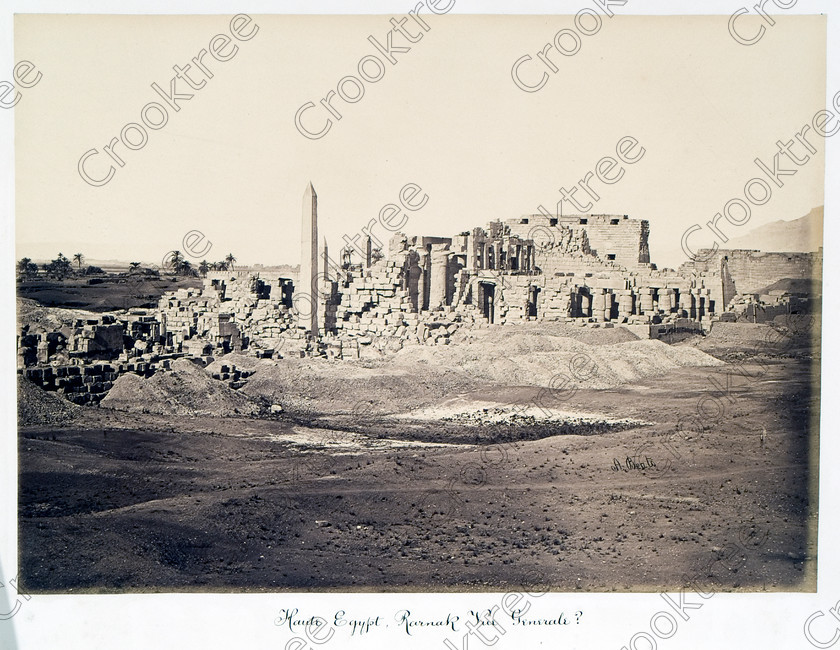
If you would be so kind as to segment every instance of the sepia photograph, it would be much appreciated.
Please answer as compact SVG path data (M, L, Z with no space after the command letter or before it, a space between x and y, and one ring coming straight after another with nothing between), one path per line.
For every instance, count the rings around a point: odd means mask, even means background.
M840 125L840 88L828 84L828 15L798 12L781 0L707 15L634 15L627 0L590 1L556 14L459 13L456 0L426 0L401 11L351 15L242 13L187 14L15 13L14 64L0 90L0 105L14 110L14 272L17 450L15 461L17 557L3 557L1 610L26 612L39 597L183 594L299 594L320 598L389 593L394 610L352 621L346 605L307 612L283 598L263 622L313 648L327 638L395 634L449 648L493 646L507 626L545 636L595 623L590 606L547 607L552 595L649 594L664 611L612 634L617 646L657 648L716 594L815 595L825 567L819 553L822 333L827 150ZM489 606L434 617L399 600L417 594L491 596ZM823 648L833 623L793 621L800 642Z

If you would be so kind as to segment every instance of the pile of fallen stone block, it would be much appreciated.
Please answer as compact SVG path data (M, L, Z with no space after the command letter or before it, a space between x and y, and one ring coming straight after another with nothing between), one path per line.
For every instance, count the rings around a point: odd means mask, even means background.
M220 366L219 371L211 374L212 378L217 380L226 382L229 387L233 389L238 389L242 387L247 383L246 380L253 373L247 370L238 370L234 364L224 364Z
M120 368L109 364L86 365L52 366L23 369L22 374L28 379L45 390L51 390L63 395L69 400L77 404L85 404L99 402L110 389L120 373Z

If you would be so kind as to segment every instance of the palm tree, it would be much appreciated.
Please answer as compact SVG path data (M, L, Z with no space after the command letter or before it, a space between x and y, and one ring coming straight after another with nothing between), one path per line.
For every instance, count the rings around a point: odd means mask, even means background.
M141 264L140 262L130 262L129 264L130 268L130 272L133 272L138 270Z
M49 266L49 270L56 278L60 280L72 273L72 265L69 259L61 253L59 253L56 259L52 260Z
M17 272L19 276L23 276L28 274L29 266L31 259L27 257L25 257L18 260L16 268L17 268Z
M233 254L229 252L225 259L225 261L227 265L231 270L235 270L234 263L237 261Z
M341 251L342 263L342 269L348 269L352 264L352 255L356 252L353 248L349 246L345 246Z
M207 273L210 268L210 264L209 266L206 260L202 260L199 265L198 269L202 276L206 277Z
M80 271L81 267L84 257L82 253L78 253L74 254L73 258L77 263Z
M176 272L178 272L180 268L183 261L183 256L179 250L171 251L169 262L170 267Z

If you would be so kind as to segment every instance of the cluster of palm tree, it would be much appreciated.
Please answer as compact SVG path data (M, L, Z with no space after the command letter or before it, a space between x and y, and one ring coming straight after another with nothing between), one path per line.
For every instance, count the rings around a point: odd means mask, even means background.
M233 270L236 259L234 255L230 252L222 261L216 262L209 262L202 260L198 265L196 269L189 260L185 259L179 250L174 250L169 255L169 267L176 273L180 275L195 275L199 273L204 277L208 271L229 270Z
M215 262L207 262L206 260L202 260L199 264L198 268L200 273L205 276L208 271L216 271L233 270L236 258L229 254L223 261Z
M16 269L19 278L28 278L36 276L38 273L39 268L36 263L32 262L31 258L25 257L17 262Z
M45 276L55 278L60 280L75 274L89 273L93 271L102 272L98 267L87 267L83 272L82 265L85 259L83 253L77 253L72 256L72 261L77 262L77 269L73 270L73 265L71 259L59 253L57 257L48 263L44 263L40 267L28 257L21 258L16 265L18 277L22 279L27 279L37 276L41 271Z
M167 254L169 269L178 275L188 276L197 274L190 261L185 259L182 253L178 250L174 250Z
M41 273L46 276L61 279L77 274L96 272L102 272L99 268L90 266L83 268L85 258L82 253L75 253L71 259L60 253L55 259L40 266L27 257L21 258L16 265L17 274L19 279L28 279L36 277ZM209 262L202 260L196 267L178 250L169 252L167 264L168 270L178 275L186 276L205 275L208 271L233 270L236 259L231 252L220 262ZM129 262L130 271L135 273L141 271L141 262ZM76 269L73 268L73 262L76 262Z

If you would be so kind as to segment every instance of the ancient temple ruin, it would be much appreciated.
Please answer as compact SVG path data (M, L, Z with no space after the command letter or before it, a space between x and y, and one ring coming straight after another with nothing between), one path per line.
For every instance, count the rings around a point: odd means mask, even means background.
M262 271L220 271L208 273L203 290L163 296L159 307L175 346L183 346L197 337L231 349L278 350L315 332L321 351L332 356L361 356L368 350L380 352L414 344L447 344L454 332L463 327L500 325L522 321L554 321L602 327L624 326L645 338L704 332L726 310L734 295L726 257L703 265L685 265L679 270L659 269L651 262L648 243L649 223L622 215L530 215L496 222L448 237L395 233L379 259L372 259L370 237L367 241L363 261L354 264L344 255L339 263L330 257L325 240L317 251L317 198L310 183L305 195L300 276L295 280ZM212 323L227 314L229 327L236 327L237 336L225 337L205 320L210 313ZM820 269L813 265L804 271L781 266L779 272L812 274ZM309 310L302 319L301 308Z
M721 251L674 269L659 269L649 260L649 222L624 215L528 215L487 224L448 237L395 233L376 256L369 237L360 263L344 250L337 261L331 257L325 239L319 247L317 193L310 182L303 197L300 271L296 278L265 270L208 271L200 289L183 289L162 295L155 310L132 310L102 316L96 321L68 323L56 332L21 332L18 341L18 367L45 388L67 390L74 401L97 401L121 372L148 374L167 367L171 359L186 356L205 364L230 351L277 358L290 354L350 358L394 352L411 345L447 345L462 328L502 326L523 321L555 321L577 326L628 328L642 338L665 338L670 341L707 331L715 320L730 320L748 312L754 321L793 311L818 312L822 253L761 253L757 251ZM810 295L794 296L782 290L760 294L761 288L791 277L814 281ZM79 372L73 366L90 364L96 366Z

